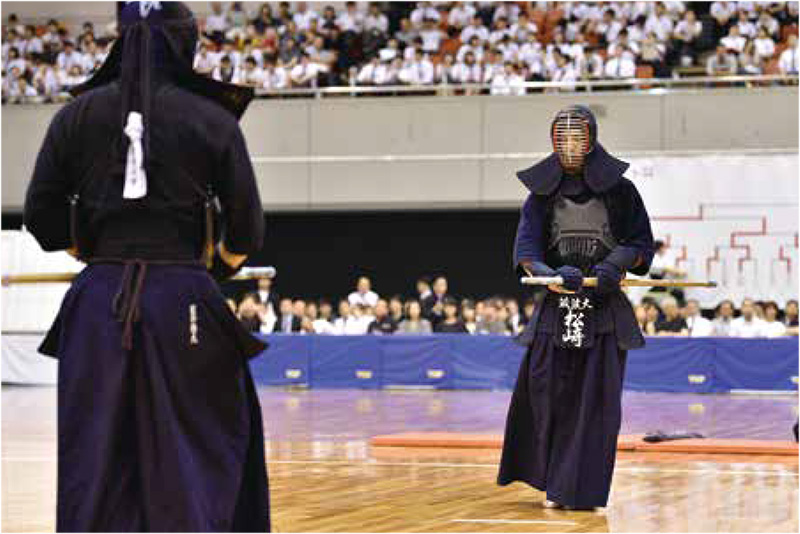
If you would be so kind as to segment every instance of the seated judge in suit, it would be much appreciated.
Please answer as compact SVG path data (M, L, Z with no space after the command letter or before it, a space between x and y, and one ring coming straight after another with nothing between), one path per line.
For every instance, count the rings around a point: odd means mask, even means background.
M295 333L301 331L302 318L293 314L293 303L291 299L285 298L280 301L280 315L275 326L275 332L286 333Z

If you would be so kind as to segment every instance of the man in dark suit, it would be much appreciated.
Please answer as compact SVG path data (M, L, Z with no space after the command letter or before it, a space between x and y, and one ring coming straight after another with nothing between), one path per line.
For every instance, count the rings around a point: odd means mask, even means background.
M300 331L301 329L302 318L293 314L293 304L291 299L285 298L280 301L280 315L276 324L274 332L285 333L295 333Z

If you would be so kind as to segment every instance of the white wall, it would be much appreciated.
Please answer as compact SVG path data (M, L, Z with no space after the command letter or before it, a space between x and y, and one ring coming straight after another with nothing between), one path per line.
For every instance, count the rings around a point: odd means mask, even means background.
M575 102L588 103L598 114L600 137L608 149L634 163L629 175L640 188L654 221L656 236L668 239L688 259L681 264L697 279L713 278L723 284L719 292L702 291L696 295L710 305L721 295L770 297L780 301L797 296L798 102L795 86L755 90L740 89L650 94L531 95L526 97L378 98L255 101L243 122L265 210L373 209L519 207L526 193L513 174L549 151L548 125L555 110ZM20 210L33 161L55 106L3 106L2 210Z
M555 111L569 104L581 102L590 105L598 117L601 142L614 153L686 150L701 151L788 148L796 150L798 142L798 92L796 87L780 87L756 90L740 89L675 92L666 94L618 93L567 95L531 95L523 97L452 97L334 98L318 100L256 100L242 122L254 164L265 209L349 209L514 206L524 193L513 178L514 172L549 150L548 125ZM3 162L3 210L20 210L35 156L55 106L4 106L2 117ZM391 161L387 155L402 156ZM477 155L484 159L466 159Z

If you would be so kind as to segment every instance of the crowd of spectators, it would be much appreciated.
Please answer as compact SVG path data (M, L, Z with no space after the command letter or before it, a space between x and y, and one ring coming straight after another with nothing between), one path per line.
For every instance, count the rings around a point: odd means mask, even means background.
M425 277L416 282L416 298L406 299L398 295L386 299L374 291L369 278L360 276L353 292L339 301L278 298L271 279L259 279L257 291L245 293L238 300L228 299L229 307L251 332L272 333L346 335L390 335L444 333L515 335L521 333L534 311L536 304L532 297L521 304L514 298L498 296L482 300L458 298L451 294L446 277L440 275L431 282ZM744 299L738 312L730 300L725 300L714 310L702 311L697 301L690 299L681 307L672 295L664 295L659 298L647 295L635 309L636 319L643 333L650 336L727 337L777 337L798 335L798 304L796 300L788 301L783 311L774 303Z
M202 37L195 59L195 70L215 78L268 91L277 89L351 85L382 86L411 85L416 86L486 84L492 94L523 94L525 81L558 81L566 83L583 80L673 76L678 68L696 68L710 75L776 73L797 75L800 58L797 51L798 2L670 2L386 2L374 3L348 2L339 9L321 3L287 2L257 4L245 2L211 2L211 11L200 23ZM22 23L15 14L10 14L3 24L3 102L57 101L66 98L66 90L90 76L105 58L116 35L113 24L98 29L88 22L74 34L56 19L43 26Z

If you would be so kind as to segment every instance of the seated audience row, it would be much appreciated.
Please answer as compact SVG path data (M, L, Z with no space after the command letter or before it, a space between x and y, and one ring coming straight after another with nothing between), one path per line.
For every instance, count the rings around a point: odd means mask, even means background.
M519 335L532 316L535 308L535 298L527 298L521 308L518 299L498 296L485 299L458 299L449 292L447 277L439 276L430 284L426 278L418 279L415 298L405 298L399 295L383 299L373 290L370 278L361 276L354 291L334 304L328 299L313 300L278 298L270 280L259 280L258 290L244 294L239 301L229 300L230 309L252 332L345 335L387 335L445 333ZM696 300L690 299L682 309L672 295L656 293L644 298L642 305L635 307L636 319L643 333L650 336L726 337L740 338L798 336L798 306L795 300L788 301L782 312L775 302L757 302L749 298L743 300L738 315L731 300L724 301L714 310L703 311Z

